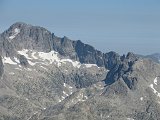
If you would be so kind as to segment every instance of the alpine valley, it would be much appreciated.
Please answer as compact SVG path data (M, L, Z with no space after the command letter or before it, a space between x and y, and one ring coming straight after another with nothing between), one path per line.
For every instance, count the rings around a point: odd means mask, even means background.
M73 41L66 37L61 38L56 36L46 29L42 27L29 25L25 23L18 22L14 24L7 30L0 34L0 120L160 120L160 67L159 60L151 59L155 57L137 55L130 52L126 55L120 55L113 51L106 53L97 50L93 47L87 44L82 43L81 40Z

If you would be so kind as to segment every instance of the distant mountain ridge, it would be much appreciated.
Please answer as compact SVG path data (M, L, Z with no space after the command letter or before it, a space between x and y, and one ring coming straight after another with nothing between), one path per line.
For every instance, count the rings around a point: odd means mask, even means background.
M158 63L160 63L160 53L156 53L149 55L145 56L145 58L149 58Z
M135 120L140 120L153 119L158 120L160 117L159 95L160 65L152 60L141 57L130 52L125 55L120 56L120 55L113 51L106 53L97 50L93 47L79 40L73 41L65 36L62 38L58 37L53 33L42 27L29 25L22 22L18 22L14 24L7 30L0 35L0 76L0 100L0 119L8 120L52 120L101 120L105 119L122 120L128 119ZM146 56L151 58L158 57L157 53L154 57Z

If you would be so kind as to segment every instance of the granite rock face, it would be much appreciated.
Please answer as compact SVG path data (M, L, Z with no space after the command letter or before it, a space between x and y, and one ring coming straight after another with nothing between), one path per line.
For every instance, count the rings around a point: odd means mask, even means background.
M65 36L62 38L56 36L44 28L38 26L34 26L19 22L14 24L7 30L0 35L0 112L0 119L7 120L147 120L151 119L156 120L160 119L160 106L159 102L160 86L160 64L148 59L140 57L130 52L126 55L120 55L113 51L106 53L97 50L93 47L79 40L73 41Z

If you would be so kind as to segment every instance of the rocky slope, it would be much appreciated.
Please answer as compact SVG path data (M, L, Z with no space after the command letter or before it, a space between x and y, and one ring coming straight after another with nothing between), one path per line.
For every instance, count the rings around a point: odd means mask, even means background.
M114 52L104 53L95 49L94 47L83 43L79 40L73 41L66 37L61 38L56 36L44 28L23 23L15 23L7 30L0 35L0 112L0 119L5 120L158 120L160 117L160 72L160 65L151 60L139 57L131 53L121 56Z

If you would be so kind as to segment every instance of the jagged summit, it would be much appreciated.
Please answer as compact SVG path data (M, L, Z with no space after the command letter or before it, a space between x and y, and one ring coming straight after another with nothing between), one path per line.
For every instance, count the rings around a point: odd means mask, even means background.
M42 27L29 25L25 23L20 22L16 22L18 23L13 24L10 28L1 35L1 42L2 42L1 46L2 46L1 50L3 55L7 54L7 56L13 55L13 51L16 51L26 49L37 51L45 52L49 52L53 50L57 51L60 54L69 58L80 61L82 63L87 63L96 64L99 66L105 66L105 56L107 56L107 53L105 54L97 50L93 47L89 45L83 43L79 40L77 41L73 41L68 38L69 37L64 36L63 38L57 37L54 34L43 28ZM10 46L9 48L6 46Z
M32 26L24 23L18 22L14 24L8 29L8 30L1 34L2 38L1 36L3 42L11 45L14 50L30 49L33 50L48 52L51 51L52 47L50 42L52 42L52 37L51 33L47 30L41 27L36 26ZM7 48L4 46L3 44L3 48Z
M111 53L113 53L113 55L118 56L117 53L114 52L110 52L105 54L97 50L93 47L89 45L83 43L79 40L75 41L70 40L69 38L65 36L62 38L55 36L54 33L52 33L46 29L42 27L38 26L33 26L29 24L27 24L23 22L16 22L7 30L1 34L1 39L0 37L1 42L5 42L4 43L2 46L2 48L8 48L4 46L6 44L8 45L6 46L11 46L11 49L17 50L28 49L46 52L51 52L49 51L54 50L60 53L61 55L68 56L72 59L79 60L83 63L93 63L97 64L101 66L104 66L105 62L103 59L104 57L109 55L109 57ZM85 57L88 57L86 61Z
M12 24L10 28L14 27L18 27L19 28L23 26L33 26L24 22L14 22L16 23Z
M17 28L22 29L26 28L24 27L29 27L40 28L45 30L48 31L48 30L43 27L39 26L37 26L25 23L26 22L16 22L10 26L9 29Z

